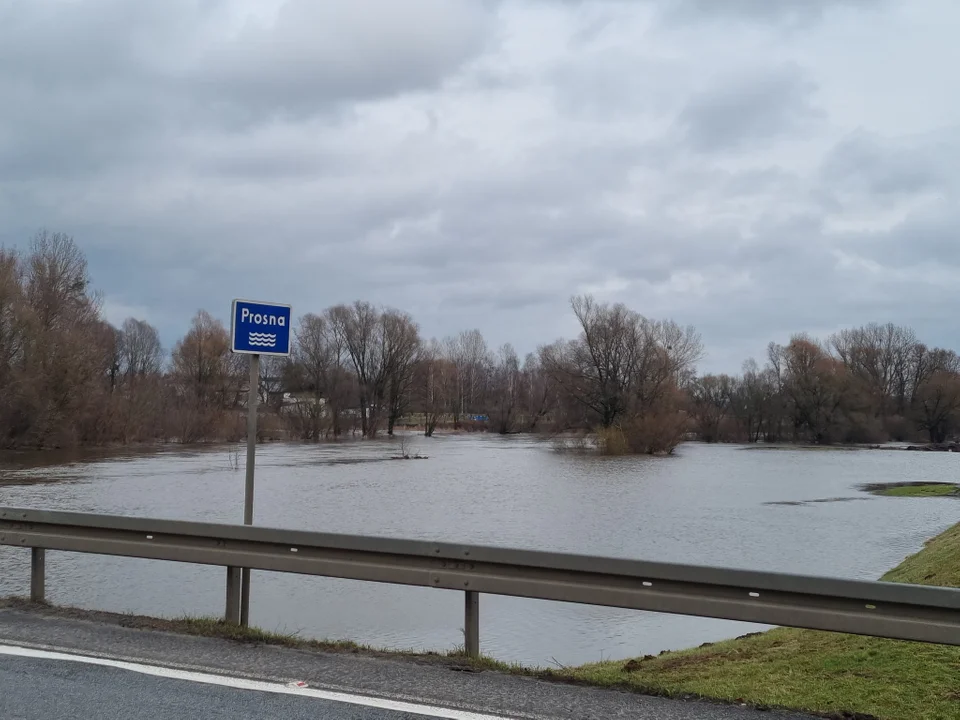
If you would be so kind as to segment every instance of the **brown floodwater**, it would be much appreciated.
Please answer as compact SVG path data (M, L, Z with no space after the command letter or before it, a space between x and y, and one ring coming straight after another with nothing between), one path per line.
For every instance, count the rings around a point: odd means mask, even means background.
M866 482L957 481L960 458L956 454L867 451L756 450L732 446L682 445L673 458L606 458L560 453L530 438L471 435L407 439L407 449L429 455L428 461L390 462L397 441L357 442L334 445L272 444L258 447L255 523L275 527L471 543L874 580L960 518L958 499L877 497L858 489ZM241 522L244 478L242 450L237 470L234 448L223 447L67 454L19 454L0 458L0 505L222 522ZM449 649L463 642L461 593L254 571L251 622L268 629L404 649ZM483 595L481 607L482 651L497 658L534 664L577 663L655 653L730 637L762 628L751 624ZM54 603L163 616L222 614L224 570L211 567L52 552L47 557L48 597ZM29 552L0 547L0 595L27 593Z

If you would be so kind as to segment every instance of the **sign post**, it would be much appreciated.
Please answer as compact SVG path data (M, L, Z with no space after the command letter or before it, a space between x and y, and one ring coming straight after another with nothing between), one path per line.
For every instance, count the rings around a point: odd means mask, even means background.
M231 319L231 350L235 353L249 355L249 375L246 467L243 521L245 525L253 525L253 511L256 443L257 435L257 410L259 395L260 355L287 356L290 352L292 310L289 305L239 300L233 300ZM250 610L250 568L242 568L240 572L239 598L236 597L236 569L228 567L227 592L227 619L248 627ZM239 617L235 616L239 607Z

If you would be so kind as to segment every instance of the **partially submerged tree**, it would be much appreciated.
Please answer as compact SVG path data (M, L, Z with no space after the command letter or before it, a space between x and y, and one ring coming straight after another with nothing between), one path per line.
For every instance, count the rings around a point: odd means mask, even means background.
M356 375L362 434L370 439L378 434L384 413L387 418L388 432L392 434L394 425L409 404L415 377L415 367L420 349L419 329L408 314L391 309L381 310L366 302L358 301L351 306L341 305L331 309L329 317L334 326L334 330L342 339Z
M942 443L958 428L960 417L960 376L945 370L936 370L917 389L914 413L918 426L927 433L929 441L933 443Z
M694 364L702 356L702 344L699 336L691 327L683 328L670 321L651 321L620 304L610 305L597 303L590 295L572 298L571 304L582 331L576 340L561 341L541 349L540 358L545 372L564 394L568 395L583 412L582 422L609 435L612 428L621 437L616 446L638 453L670 452L682 438L685 421L680 390L693 374ZM565 425L577 426L577 418L569 418Z
M519 359L512 345L506 344L499 349L491 374L491 390L492 394L490 416L490 428L501 435L516 432L524 398L524 384Z
M414 402L423 416L424 436L431 437L445 415L456 392L456 367L447 359L442 345L434 339L425 345L415 366L415 381Z
M330 341L333 333L325 317L309 313L300 318L298 326L294 332L292 352L288 366L286 385L297 393L296 412L301 425L300 430L301 438L318 441L324 433L324 420L327 413L327 399L331 394L331 386L338 363L335 354L335 346Z
M230 351L229 333L223 323L202 309L194 317L188 332L175 346L172 355L172 378L175 382L178 408L176 433L183 443L218 436L217 419L225 406L237 404L246 380Z
M691 382L689 389L691 400L691 413L695 427L701 439L707 442L717 442L727 439L723 422L733 413L732 407L735 401L735 381L728 375L705 375Z
M411 406L412 392L416 376L416 369L422 348L418 326L408 314L393 310L389 310L382 313L380 320L384 375L387 391L387 433L392 436L396 424Z

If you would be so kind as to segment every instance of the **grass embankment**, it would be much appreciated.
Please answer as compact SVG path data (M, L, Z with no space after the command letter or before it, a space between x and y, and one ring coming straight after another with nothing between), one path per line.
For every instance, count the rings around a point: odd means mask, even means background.
M764 706L782 707L841 717L874 717L886 720L957 720L960 716L960 648L777 627L768 632L682 651L623 662L607 662L559 671L559 675L581 682L668 695L694 695ZM883 576L885 581L960 587L960 523L927 543L925 548Z

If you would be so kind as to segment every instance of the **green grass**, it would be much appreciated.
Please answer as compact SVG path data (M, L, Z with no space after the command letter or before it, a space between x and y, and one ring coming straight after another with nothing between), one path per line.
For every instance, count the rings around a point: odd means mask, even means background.
M960 588L960 522L948 530L927 542L921 551L905 559L902 563L882 577L884 581Z
M767 632L678 652L671 652L624 662L607 662L561 670L553 674L575 681L665 695L692 695L764 706L789 708L840 717L872 716L884 720L958 720L960 716L960 648L785 628L778 628ZM881 579L888 581L960 587L960 523L927 543L922 551L910 557Z
M947 496L960 494L960 486L954 484L942 483L935 483L933 484L894 486L878 491L877 495L901 497L928 497Z

